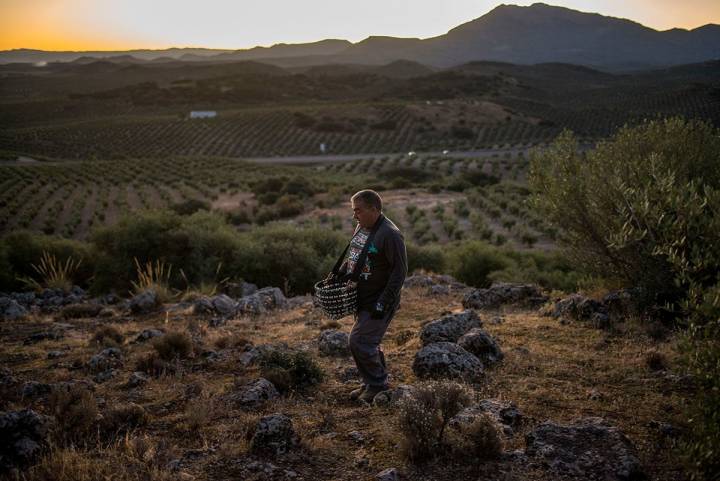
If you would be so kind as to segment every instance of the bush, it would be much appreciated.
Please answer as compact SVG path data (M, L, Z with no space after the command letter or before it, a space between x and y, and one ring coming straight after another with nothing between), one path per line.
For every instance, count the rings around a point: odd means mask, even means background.
M575 258L592 273L640 289L644 293L643 306L670 304L677 309L689 293L689 285L696 282L700 289L716 284L720 265L719 218L720 204L720 131L703 122L669 119L650 122L634 128L623 128L611 140L598 144L596 149L585 154L580 152L576 140L571 133L565 131L547 151L533 155L530 182L536 193L532 201L551 223L565 231L561 239Z
M211 209L210 204L204 201L196 199L190 199L171 205L171 210L180 215L186 216L191 215L201 210L208 211Z
M100 424L100 428L106 435L113 436L131 431L133 429L147 425L149 417L145 409L138 405L133 403L112 408L104 414Z
M266 286L270 285L281 287L288 294L300 294L311 292L314 284L329 272L345 244L346 240L342 234L317 227L302 228L286 225L271 225L258 228L241 235L242 244L253 247L246 252L237 252L241 266L242 278L247 279L256 284Z
M444 447L443 443L445 430L451 418L460 412L462 408L468 406L471 400L469 392L462 385L452 382L444 381L440 382L431 382L418 385L411 395L401 400L399 414L399 427L403 437L401 445L406 458L414 462L428 461L442 452Z
M324 374L321 368L311 355L307 352L299 351L270 350L262 355L259 361L261 369L262 376L275 384L279 391L284 392L301 389L320 383L324 378Z
M192 340L188 334L183 332L169 332L162 336L154 338L152 342L153 347L163 361L172 361L178 359L185 359L189 357L193 350Z
M60 441L66 443L78 443L87 439L93 428L98 414L97 403L92 393L84 387L77 385L72 385L67 388L58 388L53 391L49 399L49 407L57 422L57 428L56 433Z
M170 211L146 211L124 217L115 225L98 229L92 236L91 241L97 253L93 291L100 293L115 289L123 293L131 288L131 282L137 275L136 258L140 265L161 261L174 267L168 281L169 287L180 289L190 284L195 285L215 280L218 265L223 265L223 275L242 279L243 259L253 256L253 246L243 243L241 237L230 227L222 216L212 213L200 212L184 218Z
M490 274L495 271L499 271L510 267L511 263L509 259L498 250L480 241L470 241L458 245L452 248L448 254L448 261L450 274L460 281L472 286L480 288L490 287L491 282Z
M472 423L459 425L458 431L453 438L452 448L456 457L463 459L471 459L477 461L483 461L496 459L500 457L503 448L502 441L495 424L485 413L475 419Z
M446 260L443 249L439 246L419 246L408 242L406 245L408 265L408 272L411 273L417 270L424 270L437 273L441 273L445 272Z
M118 347L122 345L124 341L124 336L113 326L101 326L94 334L91 340L91 344L104 347Z
M54 256L58 263L64 265L71 259L79 263L78 268L74 270L73 276L68 282L87 287L93 275L95 260L95 256L90 245L79 241L32 233L27 231L16 231L8 234L0 242L0 283L0 291L10 292L23 289L24 283L18 279L23 278L33 279L41 284L45 281L32 266L39 265L44 253Z

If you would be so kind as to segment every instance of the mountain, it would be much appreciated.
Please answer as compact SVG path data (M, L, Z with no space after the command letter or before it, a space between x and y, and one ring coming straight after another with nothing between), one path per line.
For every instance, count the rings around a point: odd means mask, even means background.
M583 65L609 70L627 70L699 62L720 57L720 25L708 25L692 30L674 29L663 33L632 21L537 3L527 7L501 5L479 18L450 30L447 34L424 41L421 49L413 59L422 63L447 67L475 60L491 60L523 64L555 62Z
M399 60L411 61L433 68L446 68L477 61L491 61L518 64L561 63L580 65L607 71L623 71L659 68L720 59L720 25L709 24L692 30L676 29L658 31L627 19L616 18L538 3L529 6L501 5L481 17L458 26L443 35L427 39L372 36L354 44L345 40L331 39L301 44L284 44L240 50L182 49L152 50L136 50L125 52L47 52L24 49L0 52L0 63L70 61L83 57L101 57L105 60L128 54L143 61L166 56L186 62L208 61L223 62L246 60L260 61L285 68L296 68L334 64L383 65Z

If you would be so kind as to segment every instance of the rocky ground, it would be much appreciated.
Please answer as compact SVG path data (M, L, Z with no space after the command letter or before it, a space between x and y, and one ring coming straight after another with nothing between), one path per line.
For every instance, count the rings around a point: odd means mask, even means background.
M627 292L589 298L578 295L560 299L531 286L499 285L487 290L471 290L447 277L418 275L408 278L401 306L382 343L390 372L391 391L377 396L372 405L350 401L346 395L358 385L357 373L345 343L353 320L327 321L309 298L286 299L278 289L241 285L231 294L161 304L151 291L126 301L111 296L91 299L82 290L0 295L0 396L0 437L10 441L0 448L0 476L36 480L151 479L439 480L682 479L683 472L672 448L683 428L682 412L692 381L678 373L673 334L640 328L621 308ZM421 465L407 460L398 421L402 402L430 378L462 382L472 394L472 403L448 423L451 430L485 412L493 422L502 444L501 456L481 462L472 454L431 459ZM268 351L305 352L323 368L324 380L305 389L283 389L262 377L258 359Z

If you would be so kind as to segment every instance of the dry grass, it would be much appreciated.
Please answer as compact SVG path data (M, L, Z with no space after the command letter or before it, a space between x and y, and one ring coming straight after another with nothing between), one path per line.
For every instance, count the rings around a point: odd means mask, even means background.
M242 478L242 467L249 463L248 442L259 417L274 412L289 414L302 441L298 450L272 462L307 479L364 480L392 465L401 469L409 480L503 479L498 469L513 473L509 479L552 480L553 476L541 470L511 466L502 460L477 464L439 459L419 469L406 462L402 453L397 408L361 407L345 398L356 383L339 381L341 372L354 365L352 359L318 356L316 342L322 320L310 307L253 317L232 319L220 329L207 329L198 317L193 333L204 345L223 350L224 358L209 363L189 343L188 356L167 355L175 361L163 361L151 343L125 345L126 361L116 378L95 386L95 390L74 402L59 399L51 404L35 403L32 408L47 413L58 412L67 422L66 431L82 432L93 411L106 417L117 408L134 403L143 407L147 423L117 422L119 435L111 444L96 442L75 450L58 445L32 470L27 472L27 480L178 479L166 469L168 461L193 453L182 469L198 479ZM475 387L475 398L497 397L515 402L527 420L516 435L505 442L506 451L524 447L524 434L542 420L569 421L584 416L601 416L621 428L638 448L640 457L651 479L662 481L682 479L678 459L649 424L653 419L683 426L681 410L688 394L666 374L677 364L673 336L662 342L637 332L617 336L576 323L564 325L531 311L505 309L503 324L486 324L487 331L499 341L506 358L496 367L488 370L483 385ZM23 337L53 325L51 319L40 318L22 322L7 322L0 326L0 361L21 380L56 382L83 376L72 364L84 361L98 349L89 343L99 325L91 321L75 320L63 339L23 345ZM223 403L222 394L260 375L260 366L242 367L238 361L247 342L257 344L282 342L309 353L325 374L323 381L300 392L291 391L254 413ZM418 382L410 367L420 344L417 333L421 325L446 311L461 310L457 297L427 297L423 291L406 290L400 310L389 327L383 345L393 385ZM164 326L169 331L185 331L189 319L187 314L152 317L122 323L107 321L129 340L144 328ZM137 368L158 375L145 386L132 390L124 386L129 375ZM667 371L651 371L647 359L661 355ZM68 351L62 361L47 359L46 353L53 348ZM477 440L492 440L485 426L477 426ZM339 319L338 328L349 333L352 318ZM477 451L492 453L494 444L477 442ZM362 446L348 436L351 431L359 431L365 439ZM6 409L25 407L25 400L8 401ZM488 320L497 313L480 313L481 318Z

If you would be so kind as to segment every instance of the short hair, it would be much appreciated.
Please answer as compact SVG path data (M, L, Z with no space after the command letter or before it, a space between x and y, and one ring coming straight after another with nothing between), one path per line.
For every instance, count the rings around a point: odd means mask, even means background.
M351 197L351 201L355 201L358 200L362 201L364 205L371 207L375 207L378 211L382 211L382 199L378 193L372 190L366 189L367 190L362 190L356 193Z

